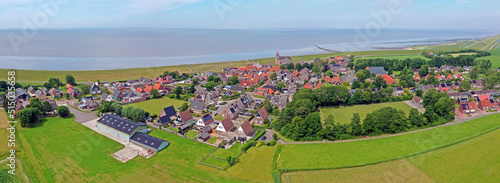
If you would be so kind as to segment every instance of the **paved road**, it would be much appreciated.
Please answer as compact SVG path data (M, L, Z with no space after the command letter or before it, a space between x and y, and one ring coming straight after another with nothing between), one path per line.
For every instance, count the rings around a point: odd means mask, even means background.
M80 123L82 123L93 120L98 118L96 114L98 113L96 111L88 113L82 112L71 107L65 104L62 105L67 106L71 113L75 115L75 120Z

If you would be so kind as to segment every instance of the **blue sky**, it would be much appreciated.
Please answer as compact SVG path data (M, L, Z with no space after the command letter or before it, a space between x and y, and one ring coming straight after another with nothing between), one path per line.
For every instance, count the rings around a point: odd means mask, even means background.
M375 22L383 28L440 29L491 29L500 30L500 19L499 0L375 0L213 0L47 0L0 0L0 28L21 28L33 22L34 17L38 17L38 26L44 28L75 28L98 27L133 27L182 28L242 28L246 29L257 28L362 28ZM391 18L384 26L373 13L380 14L380 12L389 12ZM390 13L388 4L395 1L400 3L400 12ZM52 10L56 3L58 7L57 11L44 11L44 6Z

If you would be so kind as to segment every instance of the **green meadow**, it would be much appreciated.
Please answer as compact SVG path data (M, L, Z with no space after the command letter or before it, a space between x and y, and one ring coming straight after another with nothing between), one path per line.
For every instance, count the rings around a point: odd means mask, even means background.
M366 116L366 114L370 113L375 110L386 107L393 107L399 110L403 110L408 116L410 109L413 108L404 102L394 102L392 103L386 103L366 105L360 105L345 107L340 107L336 108L334 107L324 108L320 108L320 115L323 121L325 119L330 115L333 115L336 122L338 122L342 124L347 124L351 122L351 118L353 117L353 113L359 113L362 121Z
M406 157L429 151L459 142L478 135L487 131L498 129L500 125L498 121L500 114L494 114L455 125L436 128L424 131L403 135L377 139L358 141L339 143L296 144L285 145L277 168L288 171L328 169L367 165L382 162L395 160Z

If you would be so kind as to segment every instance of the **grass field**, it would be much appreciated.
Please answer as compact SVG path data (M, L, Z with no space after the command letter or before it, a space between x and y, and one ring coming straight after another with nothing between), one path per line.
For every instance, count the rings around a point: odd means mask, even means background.
M195 137L198 133L199 132L192 131L188 131L185 135L190 138L195 138Z
M75 122L70 118L66 119L58 118L49 118L46 122L34 128L20 130L20 138L22 142L22 164L29 170L28 175L33 182L150 182L244 182L232 178L213 169L203 169L196 162L213 149L211 146L181 137L161 130L154 130L151 135L170 141L170 146L148 159L137 157L126 163L122 163L110 156L124 146L93 131ZM136 172L141 172L139 177Z
M230 168L225 171L234 178L242 177L253 182L273 182L271 174L271 166L273 158L277 145L275 146L262 146L257 148L255 147L250 148L247 152L239 157L237 164Z
M413 182L417 182L422 183L429 182L435 182L406 160L398 160L396 161L388 162L370 166L335 170L311 171L300 172L284 173L282 176L282 183L301 182L313 182L318 183L341 182Z
M497 69L500 68L500 44L493 49L494 50L489 51L492 55L485 57L481 57L476 59L483 60L490 60L492 63L492 67L493 69Z
M364 58L367 59L379 58L388 59L394 59L403 60L408 58L412 59L416 58L420 58L424 60L430 60L430 59L419 54L418 55L414 54L415 55L395 55L379 56L368 56Z
M159 115L162 109L168 107L172 105L176 108L182 106L182 104L187 103L187 101L172 99L168 97L160 97L162 98L152 99L146 101L135 103L125 105L124 107L129 106L133 106L138 107L143 109L151 114L155 114Z
M445 148L440 150L427 153L413 157L407 159L436 182L497 182L500 178L500 130L496 130L489 133L462 143Z
M452 55L450 56L457 57L461 55L471 55L478 54L474 52L470 52L468 53L461 53L449 54Z
M243 145L239 143L235 143L230 149L226 149L220 148L215 151L215 152L211 155L220 157L222 158L226 158L230 156L235 156L238 151L242 146Z
M6 114L4 110L0 110L0 143L1 141L2 145L0 145L0 157L5 154L9 153L11 147L8 147L7 143L9 139L10 132L5 128L8 128L9 126L8 122L7 124L8 119Z
M282 153L279 162L278 168L291 171L300 169L302 170L324 168L339 168L349 166L358 166L392 160L408 156L427 151L457 142L500 127L498 121L500 114L494 114L467 122L455 125L437 128L405 135L378 139L338 143L300 144L290 144L285 146Z
M322 119L323 120L327 118L330 114L334 115L335 119L335 121L340 123L342 124L346 124L350 123L354 112L359 113L362 121L365 118L367 113L370 113L375 110L378 109L385 107L393 107L397 109L403 110L408 115L411 108L413 108L404 102L395 102L393 103L387 103L367 105L359 105L347 107L333 108L321 108L320 111L320 115Z

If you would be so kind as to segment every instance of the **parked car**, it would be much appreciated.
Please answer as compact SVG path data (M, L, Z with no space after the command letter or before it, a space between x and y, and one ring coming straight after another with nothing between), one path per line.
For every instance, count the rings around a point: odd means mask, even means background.
M264 136L260 139L262 140L266 140L267 138L268 137Z

